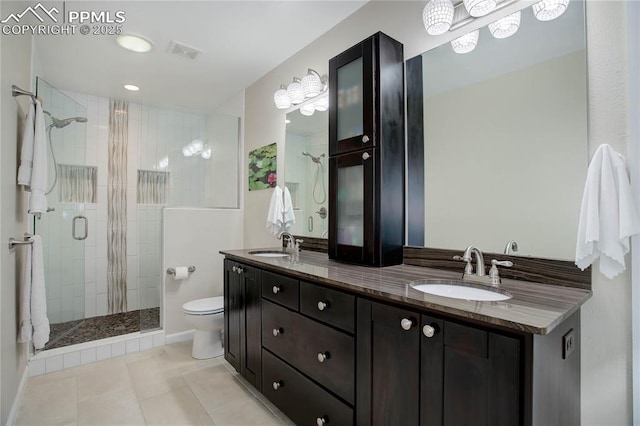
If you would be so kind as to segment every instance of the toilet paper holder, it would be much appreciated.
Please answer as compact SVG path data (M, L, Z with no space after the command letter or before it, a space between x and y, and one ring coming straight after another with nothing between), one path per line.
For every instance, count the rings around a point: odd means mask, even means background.
M166 273L170 275L175 275L176 273L176 272L175 268L171 267L167 269ZM189 266L188 267L188 271L190 274L194 272L195 272L196 268L195 266L191 265Z

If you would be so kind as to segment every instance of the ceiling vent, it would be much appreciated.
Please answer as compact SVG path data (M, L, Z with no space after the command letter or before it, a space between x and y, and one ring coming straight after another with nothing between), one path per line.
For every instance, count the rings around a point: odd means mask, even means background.
M168 52L172 54L193 60L197 59L201 55L202 51L199 49L185 45L176 41L171 41L168 48Z

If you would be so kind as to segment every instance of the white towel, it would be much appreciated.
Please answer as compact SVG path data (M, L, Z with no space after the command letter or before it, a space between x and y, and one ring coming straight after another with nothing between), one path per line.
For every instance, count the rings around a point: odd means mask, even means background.
M295 222L295 215L293 207L290 193L287 187L285 185L284 194L284 205L283 210L284 208L283 217L284 217L283 222L285 229L289 229Z
M283 191L279 186L276 186L271 196L269 208L267 216L266 227L269 232L273 235L277 235L280 231L283 225L284 212L284 208Z
M26 119L23 135L21 151L21 159L18 171L17 181L18 185L30 186L33 160L34 130L35 132L35 104L31 103Z
M41 103L36 99L35 114L35 122L33 144L33 160L30 183L31 193L29 200L29 206L28 213L33 214L46 213L47 209L47 202L45 193L47 184L47 167L46 134L45 121Z
M35 235L29 238L32 243L29 250L26 251L24 280L19 302L19 316L20 320L18 342L29 342L32 338L35 349L42 349L49 340L50 328L47 313L42 240L40 236Z
M624 157L616 152L607 144L603 144L596 151L589 166L582 202L577 239L575 264L583 270L600 257L600 272L607 277L612 278L624 271L626 267L624 257L629 251L629 238L640 232L640 222L633 198L629 181Z

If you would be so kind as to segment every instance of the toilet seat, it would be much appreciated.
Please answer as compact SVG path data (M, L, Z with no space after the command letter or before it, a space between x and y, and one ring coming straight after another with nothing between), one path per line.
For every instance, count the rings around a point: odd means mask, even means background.
M224 302L222 296L217 296L219 297L214 297L198 299L187 302L182 307L185 314L196 315L209 315L224 312Z

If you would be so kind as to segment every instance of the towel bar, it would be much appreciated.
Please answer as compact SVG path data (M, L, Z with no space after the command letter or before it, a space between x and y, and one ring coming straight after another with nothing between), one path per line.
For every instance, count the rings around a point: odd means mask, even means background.
M24 238L23 240L18 240L12 237L9 240L8 244L9 250L13 250L16 246L21 245L29 245L33 244L33 241L29 240L29 239L32 235L25 233Z
M12 95L13 97L22 96L29 96L31 97L33 102L35 103L36 97L33 93L23 89L15 85L12 85Z
M171 275L175 275L176 272L175 268L174 268L171 267L166 270L167 274ZM196 267L192 265L188 267L188 272L191 273L195 272L196 268Z

